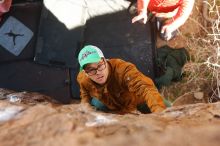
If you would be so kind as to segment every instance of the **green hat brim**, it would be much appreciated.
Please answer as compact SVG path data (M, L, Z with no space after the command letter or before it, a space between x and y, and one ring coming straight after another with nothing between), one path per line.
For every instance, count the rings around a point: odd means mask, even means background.
M80 71L82 71L84 66L91 63L98 63L101 59L101 57L97 58L92 58L83 63L82 67L81 65L80 67Z

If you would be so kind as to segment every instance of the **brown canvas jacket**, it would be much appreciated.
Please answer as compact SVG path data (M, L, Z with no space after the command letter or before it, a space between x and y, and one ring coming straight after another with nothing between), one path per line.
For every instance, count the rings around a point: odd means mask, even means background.
M77 80L80 86L80 95L82 103L89 102L92 97L94 97L98 99L106 105L111 110L128 112L136 109L137 105L146 102L148 106L152 112L157 112L162 111L165 107L162 98L151 79L142 74L135 66L131 63L126 62L120 59L111 59L107 61L109 69L109 74L106 84L101 86L97 84L91 80L89 78L83 70L78 75Z

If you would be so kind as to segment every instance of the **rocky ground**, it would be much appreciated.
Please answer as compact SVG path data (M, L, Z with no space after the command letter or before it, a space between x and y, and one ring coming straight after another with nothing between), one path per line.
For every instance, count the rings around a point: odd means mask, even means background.
M208 104L201 103L182 106L178 106L170 108L161 113L155 114L130 114L120 115L95 111L85 111L78 103L74 102L68 105L60 105L54 102L48 97L42 95L23 92L19 93L1 89L0 94L0 146L13 146L17 145L22 146L58 146L62 145L69 146L79 146L83 145L92 146L111 146L115 145L126 146L144 146L148 145L161 146L161 145L168 146L174 145L183 146L189 145L196 146L218 146L220 142L220 103Z

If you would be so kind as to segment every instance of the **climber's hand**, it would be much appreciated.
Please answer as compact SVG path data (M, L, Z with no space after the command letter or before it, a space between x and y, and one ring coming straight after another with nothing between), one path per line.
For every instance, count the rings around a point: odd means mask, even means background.
M142 23L146 24L148 18L147 13L146 11L143 11L139 13L140 14L136 16L132 19L132 23L134 23L138 21Z
M82 112L86 112L84 113L91 111L95 110L94 109L89 103L81 103L80 106L80 111Z

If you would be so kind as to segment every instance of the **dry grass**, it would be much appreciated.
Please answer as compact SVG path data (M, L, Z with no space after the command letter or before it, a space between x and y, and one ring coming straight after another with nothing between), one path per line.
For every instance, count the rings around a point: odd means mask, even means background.
M183 36L187 43L186 47L190 54L190 61L184 66L183 71L183 80L177 83L173 83L168 87L162 87L161 93L171 101L173 101L178 98L185 96L192 96L196 92L203 92L205 96L206 102L212 102L210 95L214 90L215 97L220 97L220 89L216 87L220 87L220 83L219 79L220 75L220 59L219 61L220 53L220 32L219 27L220 19L219 8L220 0L212 0L209 4L209 18L215 19L214 23L209 23L205 26L201 23L204 19L201 14L198 19L190 18L195 24L199 26L201 30L198 34L188 35Z

